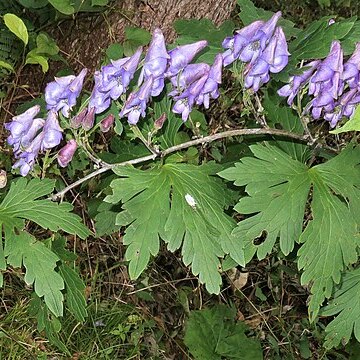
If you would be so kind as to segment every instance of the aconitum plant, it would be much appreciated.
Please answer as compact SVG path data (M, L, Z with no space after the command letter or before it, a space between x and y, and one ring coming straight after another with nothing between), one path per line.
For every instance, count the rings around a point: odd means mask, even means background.
M207 41L199 41L192 44L178 46L171 50L167 51L164 37L160 29L154 30L152 39L144 60L140 63L143 50L140 46L132 56L113 61L94 73L94 86L86 106L76 115L69 117L80 94L87 71L83 69L78 76L58 77L45 88L45 100L49 111L46 121L35 117L40 110L38 105L15 117L4 127L11 132L7 142L13 147L16 161L13 168L20 168L20 172L24 177L32 169L39 153L56 147L62 139L62 131L57 118L59 112L66 118L70 118L70 127L75 130L80 127L86 131L93 129L96 115L104 112L128 90L130 83L139 67L141 71L138 80L138 89L132 92L119 110L120 117L126 117L130 125L136 125L141 117L144 118L151 98L160 95L164 88L166 80L170 81L172 88L168 95L174 99L173 112L181 115L182 120L186 122L195 104L209 108L210 100L219 98L218 88L222 81L222 69L237 61L243 63L244 87L253 92L259 91L260 87L271 80L270 73L280 73L286 66L290 55L283 29L276 25L282 13L278 12L267 21L255 21L224 40L222 44L226 51L215 56L214 63L210 66L205 63L190 63L207 45ZM333 128L342 117L351 117L360 99L358 92L360 45L357 44L355 53L343 64L343 53L339 41L333 41L329 54L324 60L314 60L302 65L303 73L291 76L289 83L278 90L278 94L287 98L287 104L292 105L295 99L308 86L308 96L313 97L305 109L306 113L310 111L314 119L326 119ZM109 131L109 126L104 127L104 122L100 127ZM69 162L59 161L63 165Z
M5 124L15 160L13 167L23 176L11 182L9 192L0 202L0 221L6 241L3 256L10 266L21 266L21 259L26 260L26 281L35 283L34 290L51 312L43 315L48 319L63 316L63 304L71 303L71 286L78 287L76 304L72 309L83 322L86 315L86 301L78 281L67 281L65 262L51 246L63 248L63 243L52 236L45 244L30 234L31 229L48 238L58 230L81 237L111 235L117 230L126 249L124 257L131 280L139 278L152 257L158 254L162 240L170 251L179 251L186 265L211 294L221 294L222 272L227 266L246 266L255 256L260 260L275 252L290 261L295 256L301 285L307 285L310 321L315 321L317 317L338 314L328 327L327 347L348 341L352 330L359 328L360 319L353 319L353 314L360 313L360 306L355 300L360 290L359 251L360 147L354 141L341 151L342 143L335 147L331 135L322 136L325 124L332 127L353 116L345 125L330 132L359 130L357 106L360 102L360 41L359 22L347 21L345 25L325 19L304 30L293 28L278 12L264 20L254 19L228 37L230 30L226 25L207 33L207 41L201 39L200 34L181 36L176 46L167 46L161 29L155 29L148 48L149 39L124 49L126 57L111 61L96 71L92 80L85 68L75 75L57 77L45 87L45 108L35 105ZM72 207L63 197L70 192L83 200L75 203L82 205L94 195L91 232L72 211ZM220 112L208 112L211 118L205 118L196 108L214 109L217 104ZM94 178L86 193L75 193L75 189ZM251 141L229 146L224 138L240 141L250 135ZM36 231L24 219L34 222L47 231ZM9 186L0 170L0 189ZM61 178L53 179L68 165ZM36 179L24 179L31 172ZM43 281L44 270L49 278ZM231 80L234 85L226 89ZM29 247L32 255L27 257Z

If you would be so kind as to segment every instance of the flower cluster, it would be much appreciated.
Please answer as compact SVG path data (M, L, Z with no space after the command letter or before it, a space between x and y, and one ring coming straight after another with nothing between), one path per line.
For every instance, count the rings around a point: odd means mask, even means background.
M12 122L5 124L5 128L10 131L10 135L8 138L8 143L13 147L14 155L17 160L13 167L14 168L20 168L20 174L25 177L33 167L36 159L40 151L49 150L56 146L61 142L62 136L62 130L59 125L57 117L57 113L53 110L49 110L46 120L36 117L40 111L40 105L35 105L23 113L13 118Z
M261 86L269 81L270 77L269 73L277 73L284 69L288 62L289 54L285 35L281 27L276 26L282 12L277 12L266 22L260 21L256 21L236 32L234 36L226 38L222 44L226 50L223 55L223 60L225 67L238 59L247 64L245 68L245 87L254 91L258 91Z
M356 105L360 103L360 43L357 44L354 52L347 62L343 63L343 52L339 41L332 41L330 52L324 60L316 60L303 65L304 72L299 75L291 76L289 83L277 91L280 96L288 97L287 103L291 105L300 90L308 86L308 94L313 97L306 107L307 112L311 111L312 116L315 120L321 117L330 122L330 127L335 127L338 122L343 116L350 117L354 112Z

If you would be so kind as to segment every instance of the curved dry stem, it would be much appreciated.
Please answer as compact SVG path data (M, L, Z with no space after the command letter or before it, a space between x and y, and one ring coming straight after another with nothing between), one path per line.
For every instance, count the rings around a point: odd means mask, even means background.
M194 146L213 142L214 141L230 137L238 136L257 135L268 135L272 136L290 138L301 142L308 143L309 139L307 135L302 135L290 132L284 130L264 128L255 128L253 129L238 129L226 131L193 140L177 145L168 148L158 153L131 160L113 164L106 163L102 163L102 166L98 169L69 185L59 192L52 195L48 198L54 201L62 200L62 199L67 192L96 176L101 174L116 167L143 163L149 161L153 161L157 158L161 158L178 151Z

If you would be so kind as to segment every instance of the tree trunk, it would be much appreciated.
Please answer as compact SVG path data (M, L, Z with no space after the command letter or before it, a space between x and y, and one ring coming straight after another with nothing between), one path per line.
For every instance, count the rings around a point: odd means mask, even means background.
M116 0L111 10L96 17L96 20L92 19L84 21L67 21L62 24L54 35L61 49L69 52L71 63L77 70L82 67L81 63L92 70L98 67L103 51L110 44L114 42L120 42L124 40L124 30L126 26L134 26L143 28L151 31L158 27L164 32L167 41L172 41L176 35L172 25L175 19L182 18L191 18L196 19L207 18L213 21L216 25L220 25L223 21L229 18L231 13L235 6L235 0L146 0L142 1L138 0Z

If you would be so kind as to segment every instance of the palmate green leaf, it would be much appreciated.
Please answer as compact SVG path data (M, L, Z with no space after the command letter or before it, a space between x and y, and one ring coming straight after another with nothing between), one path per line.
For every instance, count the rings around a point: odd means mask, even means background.
M24 281L29 285L34 284L35 293L40 297L44 297L45 303L55 316L62 316L63 312L63 295L61 291L64 289L64 282L61 276L55 271L56 263L60 260L55 254L41 242L38 241L28 233L22 231L17 234L11 231L6 233L6 239L4 252L7 259L7 263L12 266L17 267L25 266L26 270Z
M323 58L327 56L330 50L331 42L334 40L341 40L341 42L346 40L348 36L353 36L351 31L356 23L356 17L354 17L336 22L329 27L328 23L331 17L325 17L312 23L306 29L299 33L296 39L289 44L289 50L294 60L305 60L317 58ZM346 54L347 56L350 49L346 48Z
M230 233L235 225L234 221L224 213L224 209L231 203L231 192L226 190L220 180L213 176L219 168L211 164L200 166L186 164L166 164L146 171L143 171L128 167L120 167L113 170L120 178L110 183L114 194L106 197L105 201L116 204L122 202L123 211L118 214L116 224L127 227L123 241L128 247L126 253L126 259L130 261L129 268L130 277L134 279L138 277L148 264L151 255L155 256L159 250L159 236L168 243L169 250L174 251L182 246L182 252L184 263L192 266L192 270L195 275L199 275L200 282L205 283L208 291L212 293L218 293L220 289L221 279L219 272L219 258L228 253L239 263L244 264L243 252Z
M339 283L342 270L357 261L357 248L360 242L357 235L360 203L360 169L358 165L360 161L360 147L350 146L339 155L323 164L315 166L309 169L306 165L294 160L277 148L271 146L253 145L251 149L256 158L244 158L232 168L223 171L219 174L226 179L235 181L235 185L245 186L249 196L241 199L234 209L240 213L254 215L239 222L233 233L241 242L244 248L246 261L250 261L255 252L260 259L265 257L272 249L277 239L280 239L280 248L284 254L288 254L293 248L295 240L303 244L298 252L298 267L303 270L301 284L311 284L312 295L309 306L310 319L314 320L323 301L331 296L334 285ZM302 233L302 226L306 202L311 187L312 191L311 212L312 218ZM253 244L261 234L264 241L259 245Z
M298 252L299 259L298 267L304 271L301 278L302 285L312 282L311 291L313 295L309 304L310 319L314 320L319 311L319 307L325 299L330 297L333 290L333 285L339 283L341 279L341 273L347 266L356 262L358 258L357 253L357 248L360 244L360 239L358 235L360 200L360 148L349 145L342 153L323 164L315 166L309 170L313 185L313 196L311 207L313 220L308 225L300 238L300 242L304 243Z
M341 285L336 290L330 303L321 310L320 315L325 316L332 316L337 315L335 319L328 324L325 330L327 334L325 340L324 347L329 348L338 346L342 342L347 343L350 339L353 332L355 337L360 343L360 299L359 295L360 291L360 270L359 268L355 270L345 272L342 278Z
M30 220L36 223L42 227L54 231L62 230L68 233L77 235L81 238L86 238L91 232L81 222L81 218L71 212L73 208L71 204L64 202L60 204L55 203L48 200L38 200L42 197L51 193L54 188L55 181L47 179L42 180L38 179L33 179L28 181L24 178L22 178L12 183L9 191L0 205L0 223L10 228L22 228L24 222L22 219Z
M245 26L257 20L269 20L274 13L255 6L251 0L236 0L241 10L239 16ZM294 28L295 24L291 21L283 18L281 18L278 23L283 29L287 38L297 35L301 30L295 27Z
M184 341L185 343L196 360L219 360L223 359L236 360L259 360L263 359L260 342L258 339L248 337L244 334L248 327L242 322L235 322L236 312L234 308L230 308L224 305L219 305L209 309L192 311L186 325L186 329Z
M232 234L239 239L244 247L246 262L249 262L256 252L259 259L262 259L271 252L277 238L280 237L280 248L284 254L288 254L292 251L295 241L299 239L301 233L305 207L311 184L307 166L295 160L279 149L273 146L254 145L250 147L256 158L242 158L240 163L219 173L220 176L228 180L234 181L235 185L245 186L249 197L241 198L239 202L235 207L236 211L243 214L256 214L240 222ZM262 244L256 246L253 241L261 235L265 231L266 238Z

